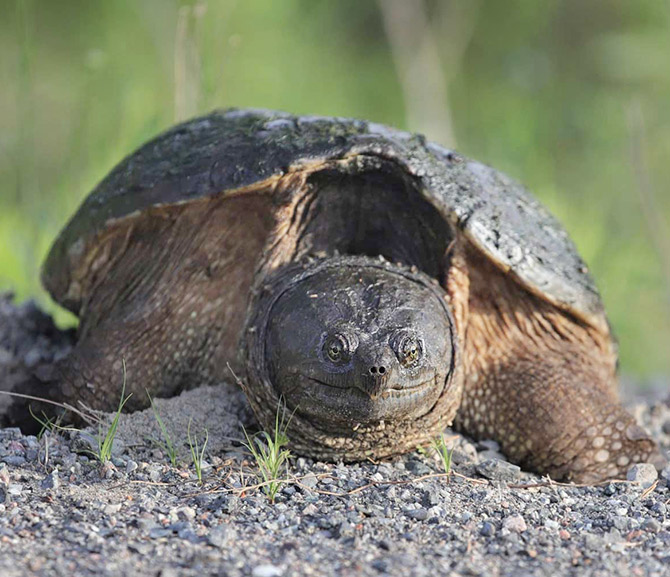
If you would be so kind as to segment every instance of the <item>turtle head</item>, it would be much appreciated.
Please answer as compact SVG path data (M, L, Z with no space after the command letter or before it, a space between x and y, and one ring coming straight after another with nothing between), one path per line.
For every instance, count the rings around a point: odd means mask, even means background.
M270 310L265 338L265 357L270 380L276 391L293 408L315 425L324 428L338 428L391 420L415 419L430 411L442 394L452 375L455 359L455 330L443 291L425 275L366 258L350 259L336 265L332 263L315 267L310 272L296 275L285 287Z

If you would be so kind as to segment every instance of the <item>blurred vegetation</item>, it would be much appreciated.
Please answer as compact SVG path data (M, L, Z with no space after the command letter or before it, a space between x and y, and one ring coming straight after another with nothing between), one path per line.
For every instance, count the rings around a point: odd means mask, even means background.
M176 121L222 106L247 106L283 109L294 112L359 117L416 130L507 172L527 184L565 224L596 277L620 342L623 371L644 376L670 372L670 193L670 5L667 1L591 0L500 1L450 0L281 0L175 2L167 0L0 0L0 290L13 289L20 298L34 297L55 310L38 283L39 266L53 238L87 193L125 154ZM60 322L72 322L60 311Z

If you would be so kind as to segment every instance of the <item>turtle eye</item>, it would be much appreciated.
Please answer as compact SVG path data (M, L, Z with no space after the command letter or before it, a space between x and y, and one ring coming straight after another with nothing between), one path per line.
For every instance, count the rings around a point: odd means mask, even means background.
M415 366L422 356L422 348L419 339L413 336L406 336L401 339L397 348L397 354L400 362L403 367L407 368Z
M333 363L338 364L348 360L350 353L347 341L342 335L334 335L327 338L324 343L323 348L324 355Z

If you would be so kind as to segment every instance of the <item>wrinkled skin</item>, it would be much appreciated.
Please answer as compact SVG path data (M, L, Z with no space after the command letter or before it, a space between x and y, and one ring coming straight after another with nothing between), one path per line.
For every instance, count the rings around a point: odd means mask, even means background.
M266 354L271 382L287 404L314 423L335 427L394 419L417 419L432 408L443 391L450 372L454 336L445 302L433 291L402 276L389 271L362 266L325 269L292 285L281 296L271 310L266 343Z

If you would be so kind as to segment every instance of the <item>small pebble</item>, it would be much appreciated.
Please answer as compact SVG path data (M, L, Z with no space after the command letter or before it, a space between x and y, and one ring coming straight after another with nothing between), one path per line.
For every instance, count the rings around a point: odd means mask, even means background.
M318 483L318 478L312 473L310 473L306 475L300 480L300 484L301 484L308 488L312 489L316 487Z
M476 443L477 450L482 451L491 451L500 452L500 447L499 443L494 440L488 439L484 439L486 440L481 440Z
M195 519L196 515L196 511L191 507L187 506L183 506L176 509L175 510L177 517L183 520L191 521Z
M418 509L408 510L405 511L405 515L410 518L420 521L425 521L428 517L428 511L422 507Z
M521 515L511 515L503 520L502 528L514 533L521 533L526 531L527 527L526 523L524 519Z
M233 533L232 529L227 525L221 525L216 527L215 527L210 531L206 537L207 539L207 543L215 547L220 549L224 548L231 538Z
M544 522L544 526L549 530L558 530L560 527L559 523L555 521L550 519L546 519Z
M41 481L40 485L41 489L48 490L57 490L60 484L59 476L57 470L54 470Z
M492 537L495 533L495 528L491 522L485 521L482 525L480 529L480 534L483 536L488 537Z
M252 577L281 577L282 571L277 567L273 565L269 564L263 564L255 567L252 571Z
M309 503L302 511L303 516L313 516L317 514L318 513L318 509L313 503Z
M644 522L643 527L646 531L653 533L657 533L661 531L662 527L660 523L655 519L649 519Z
M478 464L476 467L476 471L482 476L488 479L508 482L512 482L518 480L521 470L519 466L497 459L490 459Z
M8 455L1 458L8 465L18 467L25 464L27 460L23 456L17 455Z
M627 480L640 486L644 489L651 487L658 478L658 474L654 465L647 463L638 463L629 468L627 475Z
M589 533L585 535L584 544L586 549L592 551L597 551L601 550L604 546L604 542L602 538L597 535Z
M389 551L391 550L393 546L390 540L386 539L381 539L378 544L379 548L383 549L384 550Z
M7 491L8 494L14 496L19 496L23 493L23 488L21 484L10 484Z
M113 515L117 513L121 510L123 504L119 503L114 503L116 504L109 504L104 507L103 512L107 515Z

